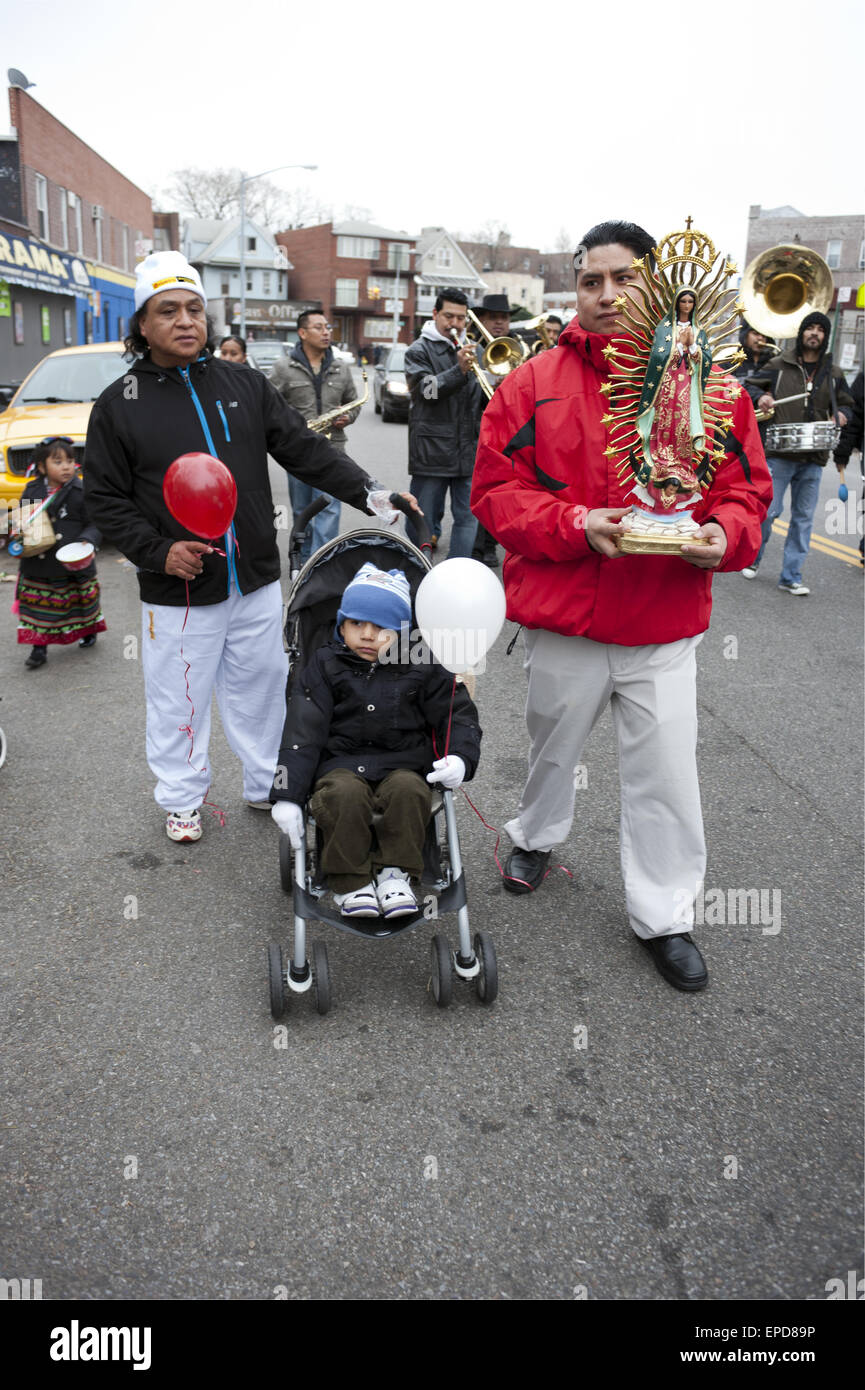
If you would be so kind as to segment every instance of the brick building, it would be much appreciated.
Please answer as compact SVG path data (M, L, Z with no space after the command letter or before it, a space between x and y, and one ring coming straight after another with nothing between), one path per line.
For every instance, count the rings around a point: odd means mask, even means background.
M863 366L863 308L856 305L857 293L865 275L865 220L861 214L807 216L790 206L767 209L755 204L750 208L747 245L745 261L746 266L762 252L781 244L801 244L814 250L829 265L834 285L833 301L827 310L832 326L831 347L835 361L849 377Z
M369 223L351 221L325 224L279 232L276 237L295 268L290 273L288 293L292 300L317 302L332 323L334 343L344 342L356 353L362 348L368 357L374 344L392 341L395 312L399 320L397 341L410 342L415 309L415 288L412 271L414 240L407 232L383 228Z
M50 350L79 343L111 340L122 336L132 312L136 245L153 239L153 216L150 198L18 86L9 87L10 133L0 138L0 276L10 288L0 296L0 378L17 381Z

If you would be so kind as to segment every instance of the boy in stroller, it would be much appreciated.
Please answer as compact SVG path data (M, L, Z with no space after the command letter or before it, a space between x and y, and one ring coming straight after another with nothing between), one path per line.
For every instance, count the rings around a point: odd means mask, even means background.
M406 636L412 619L409 584L402 570L381 571L366 562L342 593L333 640L318 650L292 686L271 800L275 821L296 850L302 844L303 806L306 801L323 837L321 867L342 916L395 918L417 913L416 891L423 867L423 848L431 806L431 783L453 790L473 775L478 761L481 735L476 708L463 685L458 685L424 648L420 662L418 648L412 644L410 661Z

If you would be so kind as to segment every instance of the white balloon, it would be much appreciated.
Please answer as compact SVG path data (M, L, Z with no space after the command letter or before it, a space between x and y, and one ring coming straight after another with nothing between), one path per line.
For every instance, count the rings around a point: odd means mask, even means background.
M418 627L436 659L447 670L458 675L478 667L501 631L506 611L505 593L498 579L488 566L469 558L454 558L440 563L425 575L416 593L415 608Z

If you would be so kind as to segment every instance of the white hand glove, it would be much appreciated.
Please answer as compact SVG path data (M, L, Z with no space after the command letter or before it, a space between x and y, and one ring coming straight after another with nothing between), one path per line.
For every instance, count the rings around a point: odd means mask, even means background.
M458 788L464 780L466 772L466 767L462 758L457 755L449 755L433 762L434 771L427 775L426 779L430 784L439 783L444 787L452 790Z
M390 505L390 491L386 489L374 489L367 494L367 503L374 513L387 525L393 525L401 514Z
M302 808L298 804L282 800L276 802L272 807L271 814L281 832L288 834L293 849L300 849L302 845L302 834L304 821Z

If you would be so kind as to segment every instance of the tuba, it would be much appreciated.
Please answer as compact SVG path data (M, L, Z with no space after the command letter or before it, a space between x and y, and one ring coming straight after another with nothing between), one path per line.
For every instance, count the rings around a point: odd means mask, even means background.
M810 248L799 244L781 244L761 253L746 267L740 290L744 317L753 329L771 339L795 337L804 316L814 311L826 312L831 303L834 291L832 274L824 260Z

